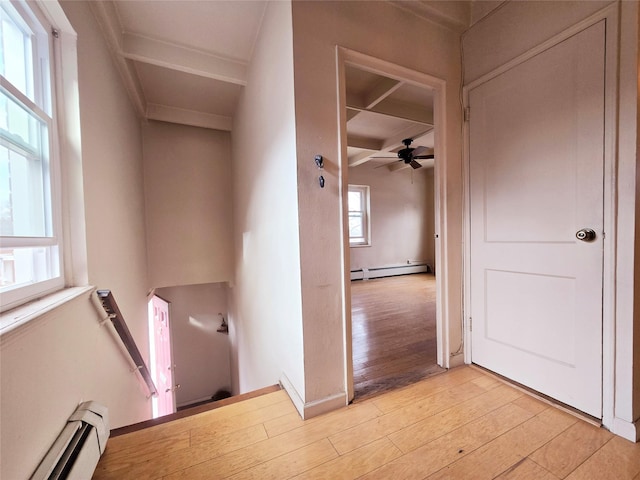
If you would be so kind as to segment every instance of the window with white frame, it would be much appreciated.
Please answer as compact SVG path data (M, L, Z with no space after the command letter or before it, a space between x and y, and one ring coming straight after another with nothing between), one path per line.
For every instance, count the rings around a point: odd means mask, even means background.
M62 253L60 233L58 156L54 148L57 144L54 103L52 99L53 76L52 72L53 40L52 29L36 6L18 1L2 1L0 5L0 307L4 309L60 288L65 284L62 274Z
M370 225L369 202L369 186L361 185L348 185L348 208L349 230L349 240L351 246L366 246L370 245Z

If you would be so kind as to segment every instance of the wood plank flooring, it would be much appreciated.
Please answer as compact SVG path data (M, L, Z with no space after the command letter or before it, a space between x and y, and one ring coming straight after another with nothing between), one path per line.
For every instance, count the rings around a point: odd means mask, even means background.
M351 282L352 310L352 335L355 401L386 391L415 382L430 375L445 371L436 365L436 287L434 274L415 274Z
M394 479L499 479L640 480L640 444L633 444L538 400L472 367L465 366L362 401L339 410L305 421L301 420L285 392L279 391L110 439L93 479L173 480L178 479Z

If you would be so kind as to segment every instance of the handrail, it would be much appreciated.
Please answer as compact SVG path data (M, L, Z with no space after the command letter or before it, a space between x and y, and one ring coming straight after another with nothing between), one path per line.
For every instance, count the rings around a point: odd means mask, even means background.
M149 370L135 342L118 307L114 297L110 290L97 290L97 295L104 309L121 339L140 374L147 386L151 395L156 396L158 392L155 386Z

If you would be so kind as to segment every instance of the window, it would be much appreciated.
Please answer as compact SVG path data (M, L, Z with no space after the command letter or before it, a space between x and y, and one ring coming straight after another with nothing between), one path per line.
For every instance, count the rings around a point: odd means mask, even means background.
M349 228L349 240L351 246L366 246L370 245L369 200L369 187L361 185L348 185L348 206Z
M25 2L1 2L0 7L0 292L2 309L10 308L25 301L63 287L60 229L57 156L54 149L56 128L51 86L53 81L51 72L52 42L51 26L46 23L41 12Z

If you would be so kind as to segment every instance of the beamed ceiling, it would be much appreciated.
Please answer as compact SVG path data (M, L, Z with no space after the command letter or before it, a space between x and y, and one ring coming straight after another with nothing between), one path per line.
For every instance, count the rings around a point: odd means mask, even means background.
M141 118L230 131L238 99L247 81L247 72L267 5L267 1L194 1L184 0L162 1L135 1L118 0L89 2L109 45L132 102ZM348 151L350 165L354 166L370 161L385 165L392 171L406 166L394 155L401 147L403 138L414 138L414 144L433 148L433 96L430 90L348 66L346 70ZM433 8L434 2L414 1L391 1L394 5L449 28L460 31L468 25L468 8L462 8L465 2L435 2L439 8ZM434 161L422 160L424 167Z

